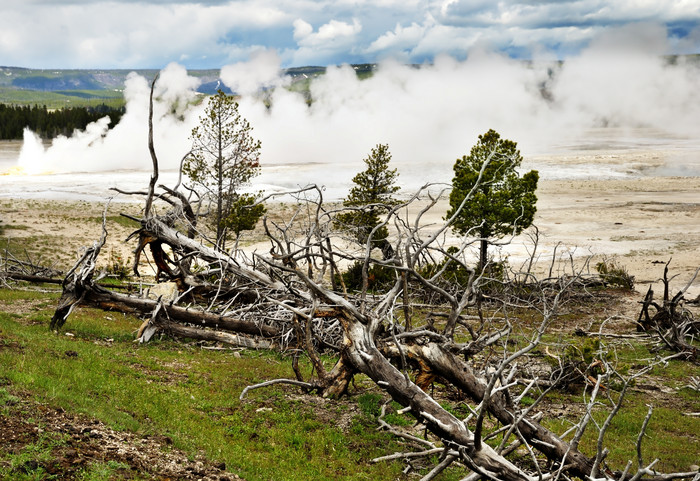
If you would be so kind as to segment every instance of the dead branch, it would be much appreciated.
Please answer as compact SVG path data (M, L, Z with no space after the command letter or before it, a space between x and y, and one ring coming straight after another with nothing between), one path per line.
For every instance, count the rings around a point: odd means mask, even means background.
M148 126L149 128L148 143L149 152L152 160L153 170L149 185L148 194L144 210L144 217L149 218L153 199L155 186L159 175L158 162L155 150L153 138L153 95L156 82L160 74L156 74L151 85L149 101L149 109Z
M115 293L94 282L95 261L106 236L103 222L103 240L86 253L64 279L62 300L52 320L51 329L61 327L76 304L135 313L146 318L138 336L144 341L158 333L223 343L253 349L293 349L296 380L278 379L249 386L239 396L243 400L250 390L284 382L327 397L346 395L354 375L361 372L415 417L432 435L427 441L393 428L380 417L380 426L422 449L422 453L398 453L389 457L406 459L441 452L441 462L423 479L431 479L450 464L460 463L475 473L471 476L506 481L531 481L574 476L584 479L625 479L605 467L605 432L622 405L623 391L599 431L595 454L587 455L579 451L579 443L592 422L592 411L599 406L599 397L610 396L602 384L615 375L612 365L598 378L570 443L543 426L530 408L520 406L524 395L537 389L538 379L521 379L516 366L537 346L568 292L588 282L571 260L567 275L538 281L532 273L532 262L526 263L516 288L508 278L496 279L473 267L468 254L472 244L481 240L467 236L451 247L446 234L455 216L428 231L420 221L438 201L425 186L403 204L382 206L381 228L393 226L391 255L372 258L372 235L362 250L342 246L332 226L333 212L324 208L321 188L309 187L292 194L298 207L288 220L263 222L272 247L268 254L232 255L210 246L194 227L197 217L186 196L174 188L155 193L158 169L149 121L149 146L154 166L140 229L131 236L138 239L136 258L148 245L161 276L175 281L178 294L170 301L147 299ZM428 391L436 378L475 403L468 419L459 419L438 403ZM338 291L335 279L341 261L362 264L362 285L359 292ZM388 270L390 279L381 291L371 292L368 287L370 265ZM527 308L538 316L539 325L528 333L517 325L513 310ZM504 437L498 450L488 446L485 424L488 417L501 424L495 431ZM296 362L301 352L308 356L315 370L310 380L303 380ZM526 448L530 459L518 466L508 456L518 445ZM406 208L425 194L429 200L411 222ZM337 363L328 371L321 362L321 351L337 350ZM664 302L673 315L682 312L681 295ZM653 463L644 467L640 455L636 480L651 475ZM152 203L163 200L172 207L168 213L158 216ZM547 473L539 465L539 452L548 458ZM463 275L458 282L447 275L458 270ZM654 305L651 295L645 309ZM420 320L423 311L433 313ZM414 367L419 374L411 381ZM151 116L154 83L151 87Z
M663 277L664 293L661 305L653 300L654 292L650 286L644 298L638 320L638 330L643 330L647 332L655 332L662 345L674 352L682 353L682 357L689 361L696 362L700 361L700 350L694 342L700 334L700 321L696 321L690 311L683 306L685 293L697 277L700 267L687 285L671 298L670 293L670 280L668 275L670 260L665 265ZM652 317L649 312L650 307L654 307L657 311Z
M239 400L243 400L247 395L249 391L278 384L288 384L302 387L309 390L316 388L314 384L294 380L286 379L276 379L256 384L257 385L248 386L242 391L239 397Z

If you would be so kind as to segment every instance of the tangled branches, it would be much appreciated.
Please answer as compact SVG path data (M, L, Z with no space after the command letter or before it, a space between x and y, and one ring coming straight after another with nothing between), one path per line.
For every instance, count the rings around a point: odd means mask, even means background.
M518 366L540 347L569 292L577 286L589 287L583 272L572 268L568 274L539 281L531 271L532 263L512 281L503 277L493 264L474 269L469 250L483 241L471 231L456 239L449 234L456 215L437 225L426 220L446 193L427 184L404 202L382 206L386 215L369 233L365 246L358 248L333 229L333 219L340 212L323 202L323 190L313 185L288 194L297 208L283 220L264 219L264 228L270 247L268 252L226 252L209 246L198 232L196 200L176 188L163 187L157 194L152 180L140 229L131 236L137 241L135 271L141 254L148 247L157 267L156 278L169 281L177 288L171 298L146 299L115 293L94 284L95 259L101 245L97 244L65 278L63 298L51 326L58 329L77 303L138 313L147 318L138 333L143 342L160 332L186 337L213 340L247 348L289 350L306 355L315 370L312 377L305 379L295 367L296 379L267 380L242 392L279 383L291 384L330 398L348 394L353 376L363 375L432 434L429 442L396 430L391 431L433 452L441 452L439 464L423 479L432 479L448 465L458 463L472 473L467 479L483 478L508 481L560 479L652 480L698 478L697 472L659 475L642 459L640 447L636 472L632 474L632 463L617 472L606 465L605 435L632 382L649 371L651 364L624 376L604 357L585 392L587 399L582 417L562 436L543 426L535 409L551 388L538 377L526 377ZM462 418L441 404L430 391L436 381L462 394L470 414ZM343 266L358 265L362 282L356 291L349 290L340 275ZM392 249L373 257L374 234L389 229ZM581 440L594 424L598 430L595 446L589 455L580 450ZM606 396L610 412L602 424L593 423L593 411ZM373 268L386 272L385 286L373 291L368 278ZM335 365L329 370L320 359L324 351L335 355ZM167 202L171 210L158 214L154 200ZM518 446L527 453L525 461L511 458ZM613 383L621 386L613 397L610 387ZM647 422L640 428L639 447Z

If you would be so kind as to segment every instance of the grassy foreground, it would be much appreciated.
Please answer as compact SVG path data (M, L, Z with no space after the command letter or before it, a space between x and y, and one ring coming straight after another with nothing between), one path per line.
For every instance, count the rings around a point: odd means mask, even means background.
M370 383L359 378L350 399L324 400L291 387L270 387L254 391L242 402L237 399L244 386L279 377L293 378L289 360L273 353L202 349L200 345L163 340L146 345L134 344L133 335L141 321L133 317L90 309L79 309L71 315L65 331L57 335L46 328L58 299L58 292L0 289L0 411L3 416L34 416L12 408L21 397L90 419L96 419L115 430L133 433L139 438L159 437L167 440L162 449L179 449L192 459L198 456L226 466L226 470L248 480L412 479L401 473L404 466L400 461L372 464L371 458L408 449L390 435L376 430L381 395L371 389ZM611 466L620 467L636 456L634 446L648 404L654 404L654 414L643 445L645 461L661 458L656 468L665 471L685 471L698 462L700 419L685 414L700 409L700 393L684 387L690 375L700 375L699 367L675 360L665 368L658 367L633 390L605 439L612 449L608 459ZM81 468L74 477L47 473L40 459L50 459L66 442L66 437L47 428L42 436L21 448L0 450L0 479L162 479L156 475L111 459ZM562 433L581 413L580 394L554 393L542 407L550 418L545 424ZM643 345L626 342L616 346L617 361L622 371L633 370L650 353ZM594 453L595 429L582 442L582 452ZM439 479L460 479L465 473L454 468ZM607 413L604 400L594 419L602 424ZM411 421L393 414L390 422L410 427ZM458 416L468 412L462 401L452 407ZM308 376L309 365L302 367Z
M401 449L389 434L377 432L372 410L358 407L357 398L364 400L361 382L352 401L332 401L304 395L297 389L272 387L254 391L242 402L237 398L244 387L268 379L293 376L289 361L270 353L205 350L198 346L166 341L143 345L133 343L133 333L141 321L131 317L88 309L79 309L70 317L66 332L59 334L49 332L47 327L58 296L54 294L0 289L0 412L8 416L12 398L27 396L64 410L97 419L114 429L136 433L140 436L163 436L191 456L202 454L211 461L225 463L226 469L248 480L397 479L402 468L400 464L370 464L369 459ZM0 479L19 479L18 460L27 460L26 451L47 449L53 445L44 439L18 452L0 451ZM21 479L67 479L49 475L39 470ZM139 472L137 479L160 479ZM122 479L117 477L75 479Z

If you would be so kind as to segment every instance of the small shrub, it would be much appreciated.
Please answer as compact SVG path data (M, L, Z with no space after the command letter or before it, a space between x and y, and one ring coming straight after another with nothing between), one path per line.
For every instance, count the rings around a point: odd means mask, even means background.
M415 422L405 415L394 413L388 413L384 418L385 422L393 426L411 426Z
M433 276L444 268L442 275L443 280L450 284L455 284L459 287L463 288L467 286L470 274L468 270L456 262L451 262L447 257L437 264L427 263L419 269L419 273L425 278L429 278ZM447 249L448 254L455 255L458 251L457 247L452 246Z
M600 340L592 338L584 338L579 341L571 341L566 348L561 359L552 360L555 367L552 372L551 380L556 380L556 386L561 389L574 393L579 392L587 382L594 380L597 376L603 372L603 364L601 361Z
M369 417L378 417L381 413L381 407L382 395L375 393L366 393L358 396L358 404L363 414Z
M566 361L581 361L588 365L592 364L597 357L600 349L600 340L598 339L586 337L581 342L573 342L568 345L564 353Z
M467 287L470 279L471 273L467 268L456 262L451 262L446 258L437 264L426 264L418 271L422 276L428 278L434 275L445 267L442 276L442 283L454 288L463 289ZM501 260L492 262L488 264L487 269L479 286L481 290L487 292L496 291L503 283L508 281L508 270L509 266L507 260ZM459 250L454 246L449 248L447 252L454 255Z
M125 279L129 277L131 272L130 263L129 259L124 259L121 254L117 253L113 248L110 252L109 257L108 264L106 269L108 274L109 275L118 279Z
M395 281L395 274L391 268L379 265L371 265L368 270L368 290L375 291L389 285ZM360 290L362 287L362 275L363 261L357 261L349 267L347 271L342 274L345 285L349 290Z
M613 287L617 287L629 290L633 290L635 277L629 274L625 267L617 265L614 261L603 260L603 261L597 263L595 267L601 278L605 283Z

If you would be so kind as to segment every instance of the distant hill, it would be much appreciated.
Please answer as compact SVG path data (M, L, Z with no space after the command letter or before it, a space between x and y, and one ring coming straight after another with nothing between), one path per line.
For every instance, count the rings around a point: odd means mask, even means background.
M96 90L123 90L126 79L130 72L135 72L151 80L158 72L158 70L129 70L125 69L103 70L61 70L31 69L15 67L0 67L0 87L30 90L47 91ZM189 71L190 75L201 78L203 83L215 83L218 79L219 69Z
M59 108L65 106L92 106L103 103L113 106L123 104L123 93L126 79L130 72L135 72L151 80L158 70L72 70L32 69L16 67L0 67L0 103L24 105L42 104L52 108ZM189 74L200 78L202 82L199 91L206 94L214 93L219 82L219 70L193 70Z
M130 72L135 72L150 80L159 72L154 69L129 70L125 69L89 69L81 70L33 69L17 67L0 67L0 103L19 105L45 105L49 108L59 108L67 106L95 106L103 103L112 107L119 107L124 104L123 93L126 79ZM325 74L326 67L308 66L288 69L284 73L292 78L292 89L299 91L307 91L311 78ZM197 92L205 94L214 94L218 86L227 93L232 93L220 80L218 68L206 70L188 70L189 74L202 80ZM359 77L363 78L370 75L377 66L372 64L353 65Z

